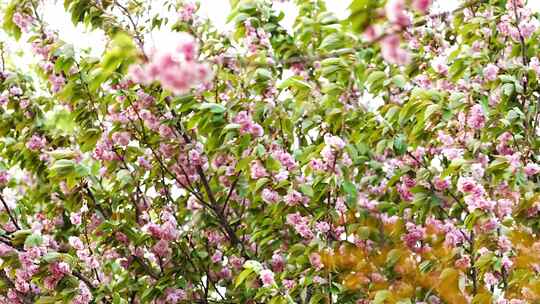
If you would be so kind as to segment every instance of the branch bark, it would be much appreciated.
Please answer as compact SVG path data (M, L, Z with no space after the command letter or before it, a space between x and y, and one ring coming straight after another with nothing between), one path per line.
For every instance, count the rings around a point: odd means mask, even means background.
M7 203L1 194L0 195L0 201L1 201L4 208L6 212L7 212L10 219L16 228L17 230L21 230L21 228L18 223L17 221L11 212L11 211Z

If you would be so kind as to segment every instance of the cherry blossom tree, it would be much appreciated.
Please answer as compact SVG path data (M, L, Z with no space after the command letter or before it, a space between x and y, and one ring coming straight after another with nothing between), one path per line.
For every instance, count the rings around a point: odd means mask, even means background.
M0 42L0 303L431 303L536 303L540 301L540 153L539 126L540 74L538 17L523 0L463 0L454 12L435 12L430 0L351 0L348 19L339 20L321 0L293 0L299 12L291 30L280 25L284 15L270 0L230 0L232 32L227 33L199 15L197 2L163 0L160 14L149 13L156 2L148 0L64 0L64 7L74 23L105 31L108 45L100 59L63 41L41 15L46 0L13 0L1 5L3 31L12 37ZM14 38L26 44L40 61L29 74L15 61L10 46ZM167 40L157 45L147 38L154 32L166 33Z

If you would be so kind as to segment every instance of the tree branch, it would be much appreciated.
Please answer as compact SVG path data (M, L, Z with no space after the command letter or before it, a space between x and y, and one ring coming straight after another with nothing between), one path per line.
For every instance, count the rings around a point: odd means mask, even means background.
M21 230L21 228L18 223L17 221L11 212L10 207L9 209L8 205L1 194L0 195L0 201L1 201L6 212L7 212L10 219L16 228L17 230Z
M151 277L156 280L157 280L161 277L151 268L151 266L146 263L143 259L135 255L131 255L134 259L136 261L142 266L145 272L146 273Z

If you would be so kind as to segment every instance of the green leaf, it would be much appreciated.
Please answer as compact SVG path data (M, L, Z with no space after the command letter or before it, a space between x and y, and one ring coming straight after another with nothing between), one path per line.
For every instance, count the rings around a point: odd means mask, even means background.
M368 0L354 0L349 7L351 13L348 19L352 26L354 31L358 33L363 33L366 28L373 22L373 18L377 15L374 10L377 8L378 1Z
M261 178L257 180L255 187L253 190L255 192L256 192L264 186L264 185L270 181L269 178Z
M510 83L506 83L502 85L502 91L505 96L509 96L513 94L514 90L515 89L514 84Z
M61 254L57 252L50 252L45 255L42 259L48 263L50 263L59 260L62 255L63 254Z
M429 260L426 260L421 263L420 262L419 268L422 273L426 273L431 269L434 264L433 262Z
M426 121L434 114L440 113L441 111L441 106L437 104L430 104L426 109L424 113L424 118Z
M251 269L258 274L259 272L263 270L263 267L261 263L257 261L253 260L249 260L244 263L243 267L247 269Z
M301 76L292 76L287 79L281 83L278 87L280 89L288 88L303 89L311 90L311 85L305 81L303 79Z
M357 189L355 185L350 181L344 181L342 185L343 190L346 192L351 199L351 201L356 201L357 195Z
M332 33L324 38L319 47L323 50L328 51L335 50L341 48L343 45L344 40L342 36L341 35L336 33Z
M494 257L493 253L489 253L480 256L475 263L474 266L480 269L481 270L483 270L489 267L494 261Z
M226 111L226 109L223 105L214 103L204 103L199 106L200 111L201 110L204 110L209 109L211 113L220 114Z
M254 270L251 268L246 268L239 274L235 281L235 288L236 288L242 284L250 275L254 273Z
M75 161L73 160L65 159L62 159L55 161L53 165L50 170L51 172L51 176L64 177L66 177L71 174L74 173L75 169Z
M306 184L303 184L299 186L301 192L305 195L309 197L313 197L314 196L314 192L312 187L311 186Z
M309 304L315 304L319 303L326 298L326 295L320 293L318 293L314 295L310 298Z
M30 235L26 238L24 245L28 248L31 247L36 247L42 244L43 240L41 234L37 234L35 233Z
M407 82L406 78L402 75L395 75L392 79L393 83L399 88L404 89L407 83Z
M40 296L35 303L36 304L52 304L57 303L56 298L51 296Z
M233 123L229 123L231 124L227 124L224 128L223 127L224 131L235 130L240 129L241 125L239 124Z
M476 222L478 219L478 214L475 212L474 212L467 215L464 221L464 224L467 229L472 229L476 223Z
M120 182L120 185L123 186L129 184L132 179L131 175L129 171L125 169L121 169L123 170L119 170L117 174L117 178Z
M392 267L398 262L402 255L402 251L398 249L392 249L388 254L386 260L386 266L388 267Z
M366 84L369 88L370 92L374 92L380 90L378 89L382 88L384 79L387 77L385 72L381 71L375 71L371 73L370 73L367 79L366 80Z
M17 4L21 1L17 0L14 0L10 2L10 4L6 7L5 12L3 18L3 29L9 34L15 37L16 41L20 39L22 33L20 28L13 22L13 17L17 9Z
M32 234L32 230L28 229L24 229L26 230L19 230L13 233L12 242L13 245L18 246L24 244L28 236Z
M267 69L260 68L256 70L256 77L257 81L263 82L272 79L272 73L271 71Z
M387 299L391 296L391 292L387 290L379 290L381 291L377 291L377 292L374 299L372 303L375 304L381 304L385 303L386 299Z
M489 293L485 292L475 295L474 298L472 300L471 304L488 304L492 303L492 297Z
M404 134L400 134L394 138L394 149L398 155L402 155L406 153L407 149L407 141Z

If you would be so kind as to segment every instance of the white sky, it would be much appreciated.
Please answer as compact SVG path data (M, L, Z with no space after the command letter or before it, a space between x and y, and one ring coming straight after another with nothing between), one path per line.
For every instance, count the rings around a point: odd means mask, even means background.
M42 12L44 18L49 24L51 28L58 31L60 38L67 42L74 45L76 50L85 49L90 49L93 56L100 56L103 51L105 38L102 32L98 31L90 31L86 29L81 25L75 26L71 23L69 16L64 12L63 1L55 0L44 0L45 6ZM226 24L226 19L230 11L230 7L229 0L198 0L201 4L200 15L210 18L217 28L226 30L232 27ZM275 4L276 9L285 11L285 17L281 24L286 28L290 30L298 12L292 1L285 1L287 2ZM336 14L340 18L346 18L348 14L347 8L352 0L326 0L328 9ZM434 5L433 10L438 11L450 11L457 7L464 0L434 0ZM36 60L28 50L28 46L19 42L13 47L23 52L20 62L24 62L23 66L29 63L35 63ZM160 3L163 0L151 0L153 5L152 13L159 13ZM535 10L540 11L540 0L529 0L529 6L533 7ZM2 34L0 30L0 39L3 39Z
M100 56L103 51L105 37L102 32L86 30L82 25L74 26L69 17L65 12L63 6L63 1L53 0L45 0L44 8L42 12L44 20L46 20L51 28L58 31L61 38L68 43L73 44L76 49L91 49L91 54L95 56ZM228 30L232 26L226 24L226 19L231 9L230 7L229 0L199 0L201 5L199 13L203 16L210 18L217 28ZM296 8L292 1L275 4L276 8L285 12L285 17L282 23L283 27L290 29L298 13ZM328 9L333 12L340 18L346 18L348 13L347 10L351 0L326 0ZM438 2L444 3L443 8L449 10L456 6L457 0L446 0ZM34 62L31 54L24 52L24 58L21 58L23 62ZM15 47L24 50L28 49L22 43ZM160 0L152 0L157 4L152 7L159 9L159 4Z

